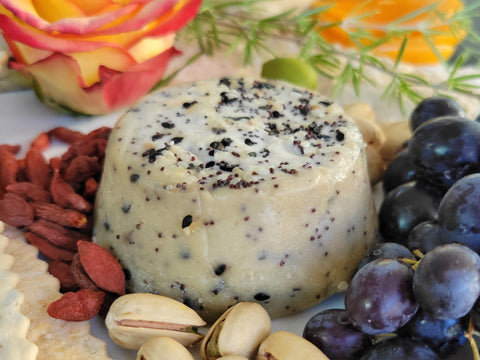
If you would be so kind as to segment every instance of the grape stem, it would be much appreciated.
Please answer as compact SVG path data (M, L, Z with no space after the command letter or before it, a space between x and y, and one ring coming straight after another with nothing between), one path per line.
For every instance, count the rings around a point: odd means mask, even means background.
M465 332L465 336L468 340L472 349L473 355L474 360L480 360L480 355L478 347L476 342L474 338L475 329L473 323L473 322L470 318L468 330Z

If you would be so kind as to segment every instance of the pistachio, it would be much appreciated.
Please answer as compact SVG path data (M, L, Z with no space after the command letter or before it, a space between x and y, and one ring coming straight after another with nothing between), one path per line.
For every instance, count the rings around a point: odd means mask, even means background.
M213 324L202 342L200 349L201 355L204 360L214 360L229 355L237 355L250 358L254 355L261 341L267 337L271 330L271 320L265 309L259 303L243 302L233 306L223 313L221 317Z
M153 338L141 346L137 354L136 360L194 360L193 356L190 353L183 345L169 337L156 337L158 338Z
M157 295L146 293L135 293L121 296L114 301L111 306L105 320L109 334L113 341L119 345L128 349L138 349L149 340L156 337L166 336L176 340L185 346L194 344L202 339L204 336L198 333L198 328L206 325L205 321L193 310L182 303L164 296Z
M296 360L300 359L319 360L328 360L328 357L324 355L322 351L306 339L290 332L282 331L278 331L273 333L261 343L256 360Z

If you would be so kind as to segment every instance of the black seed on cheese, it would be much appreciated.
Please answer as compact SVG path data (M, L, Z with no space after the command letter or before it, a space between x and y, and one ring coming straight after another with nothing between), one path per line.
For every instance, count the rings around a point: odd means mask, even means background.
M131 208L131 204L123 204L121 208L122 212L126 214L129 213L129 212Z
M228 87L229 89L231 85L231 80L228 78L223 78L221 79L220 79L219 83L220 85L224 85Z
M172 137L172 142L173 140L174 144L178 144L182 142L183 138L184 137L174 137L173 139Z
M106 220L103 222L103 227L104 227L106 231L110 231L111 227L110 223Z
M262 292L259 292L254 295L254 299L258 301L265 301L269 299L270 299L270 295Z
M182 104L182 107L186 109L190 108L193 105L198 103L197 101L193 101L191 102L186 102Z
M140 175L138 174L133 174L130 176L130 180L133 184L134 183L139 179Z
M161 126L167 129L173 129L175 126L175 124L171 122L162 122Z
M226 268L226 264L221 264L216 267L214 273L218 276L222 275L225 272Z
M182 228L184 228L188 227L192 224L193 220L192 216L190 215L188 215L184 217L182 221Z

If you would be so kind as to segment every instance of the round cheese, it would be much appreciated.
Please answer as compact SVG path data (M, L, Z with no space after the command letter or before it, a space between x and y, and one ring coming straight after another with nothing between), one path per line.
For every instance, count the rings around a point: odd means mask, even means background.
M95 241L107 248L119 259L127 274L128 291L159 293L182 301L199 312L205 320L212 321L228 307L241 301L259 301L274 318L295 312L313 305L335 292L342 290L355 271L362 256L376 238L376 214L368 176L362 137L354 122L332 100L281 82L223 78L181 85L155 92L127 112L114 127L109 141L95 212Z

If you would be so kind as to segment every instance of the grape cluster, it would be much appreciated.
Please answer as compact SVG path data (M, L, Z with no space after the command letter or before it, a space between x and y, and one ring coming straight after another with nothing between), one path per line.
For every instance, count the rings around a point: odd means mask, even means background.
M425 360L446 358L459 350L468 340L466 335L473 327L480 330L480 118L473 120L467 118L464 112L454 100L441 97L431 97L424 100L415 108L410 117L412 136L386 169L383 181L384 199L379 210L379 230L382 240L365 255L345 294L345 309L327 309L313 316L305 326L303 336L316 345L332 360L415 359Z

